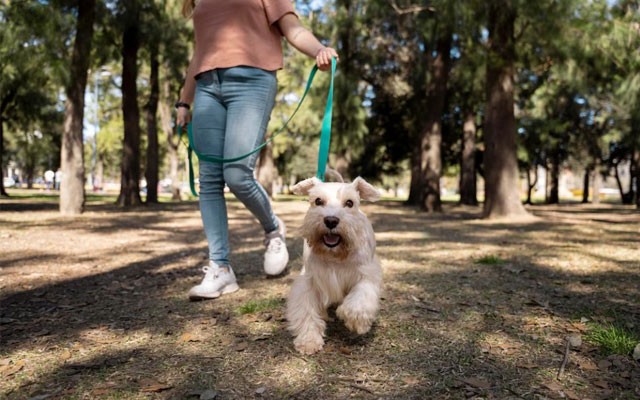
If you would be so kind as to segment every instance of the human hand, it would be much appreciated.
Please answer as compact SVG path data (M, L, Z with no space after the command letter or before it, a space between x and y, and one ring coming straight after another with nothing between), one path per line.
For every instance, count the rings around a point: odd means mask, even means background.
M183 127L187 125L190 121L191 120L191 116L189 111L190 110L185 107L178 107L177 110L176 123L179 127Z
M330 69L332 64L331 60L334 56L338 62L339 58L336 50L330 47L322 47L316 55L316 63L318 67L321 71L325 71Z

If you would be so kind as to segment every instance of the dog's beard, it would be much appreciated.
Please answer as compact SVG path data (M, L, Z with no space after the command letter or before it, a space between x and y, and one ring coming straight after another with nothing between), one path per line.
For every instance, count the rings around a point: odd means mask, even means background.
M346 259L351 253L353 248L353 244L350 239L350 232L340 225L334 229L330 229L325 226L322 220L315 222L307 220L305 223L303 234L312 252L324 256L339 259Z

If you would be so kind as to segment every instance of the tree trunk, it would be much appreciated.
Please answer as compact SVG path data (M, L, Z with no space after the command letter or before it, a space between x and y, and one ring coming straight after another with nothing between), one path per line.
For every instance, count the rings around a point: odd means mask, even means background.
M485 199L483 213L486 218L501 218L528 215L520 199L518 175L516 136L516 125L514 113L514 89L513 84L515 55L514 23L516 14L511 0L497 0L488 2L489 12L489 44L486 77L486 88L487 102L486 106L485 153Z
M631 204L631 199L627 199L627 197L625 194L620 177L618 169L618 163L617 163L613 165L614 172L614 176L620 195L622 205L623 204Z
M420 195L422 190L421 175L422 154L420 144L420 140L416 140L418 144L414 145L410 160L411 166L411 177L408 198L406 202L407 205L418 205L420 201Z
M128 21L123 33L122 64L122 107L124 123L124 132L123 155L121 167L121 190L116 204L124 207L141 204L139 184L140 176L140 145L139 108L137 102L137 87L136 83L137 73L137 58L140 42L139 22L140 10L136 2L132 2L124 16Z
M158 76L159 72L158 49L156 44L151 48L150 66L151 67L149 84L150 88L150 93L148 101L145 108L148 141L147 146L147 155L145 173L147 184L147 192L146 203L158 203L158 189L159 171L158 126L157 121L157 113L159 98L159 81Z
M93 26L96 14L95 0L79 0L75 39L71 63L69 67L69 82L66 88L66 95L63 130L61 149L61 165L62 179L60 187L60 199L59 208L61 213L65 215L77 215L84 211L85 198L84 185L84 160L83 137L84 96L87 80L93 33Z
M534 175L534 179L532 182L530 174L531 173L530 169L527 169L527 197L526 204L532 205L532 192L538 181L538 169L537 165L533 165Z
M589 203L590 177L591 171L589 167L587 167L584 172L583 184L583 188L582 203Z
M421 139L421 179L422 187L420 207L427 212L442 212L442 207L440 195L440 180L442 173L442 156L441 152L442 138L442 116L444 111L450 64L450 56L452 36L446 29L442 36L438 39L436 47L437 53L430 66L430 73L431 79L427 89L427 109L425 113L426 118Z
M467 112L463 128L461 159L460 188L460 204L478 206L477 195L477 185L475 165L476 128L475 120L475 116L473 112Z
M4 122L2 117L0 115L0 167L3 166L2 160L4 153ZM9 197L4 186L4 182L5 172L4 167L0 168L0 173L2 176L0 180L0 196Z
M180 201L181 199L179 173L179 159L178 150L180 142L172 122L171 110L166 101L159 102L159 112L162 129L167 135L167 154L169 161L169 177L171 180L171 190L172 200ZM171 96L169 79L164 79L163 95Z
M269 197L273 198L273 185L276 177L272 143L270 143L261 149L257 166L257 179L262 186L263 186Z
M601 161L597 160L594 167L593 178L592 202L592 204L600 204L600 199L599 192L601 187L602 179L600 169L600 162Z
M560 167L559 154L557 150L552 154L552 162L550 174L551 175L550 184L549 197L547 200L548 204L559 204L559 179Z

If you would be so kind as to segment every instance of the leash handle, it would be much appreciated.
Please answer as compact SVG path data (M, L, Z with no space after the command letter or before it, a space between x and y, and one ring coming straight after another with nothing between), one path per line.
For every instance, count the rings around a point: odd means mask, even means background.
M332 57L331 74L329 91L327 97L323 119L318 157L317 178L324 182L325 178L326 166L327 163L331 139L332 112L333 106L334 79L337 65L336 59Z

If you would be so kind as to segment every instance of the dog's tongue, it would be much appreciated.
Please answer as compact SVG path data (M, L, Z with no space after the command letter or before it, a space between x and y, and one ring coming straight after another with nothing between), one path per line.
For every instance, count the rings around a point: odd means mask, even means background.
M339 235L329 234L325 234L323 238L325 244L329 246L334 246L338 244L340 240L340 236Z

